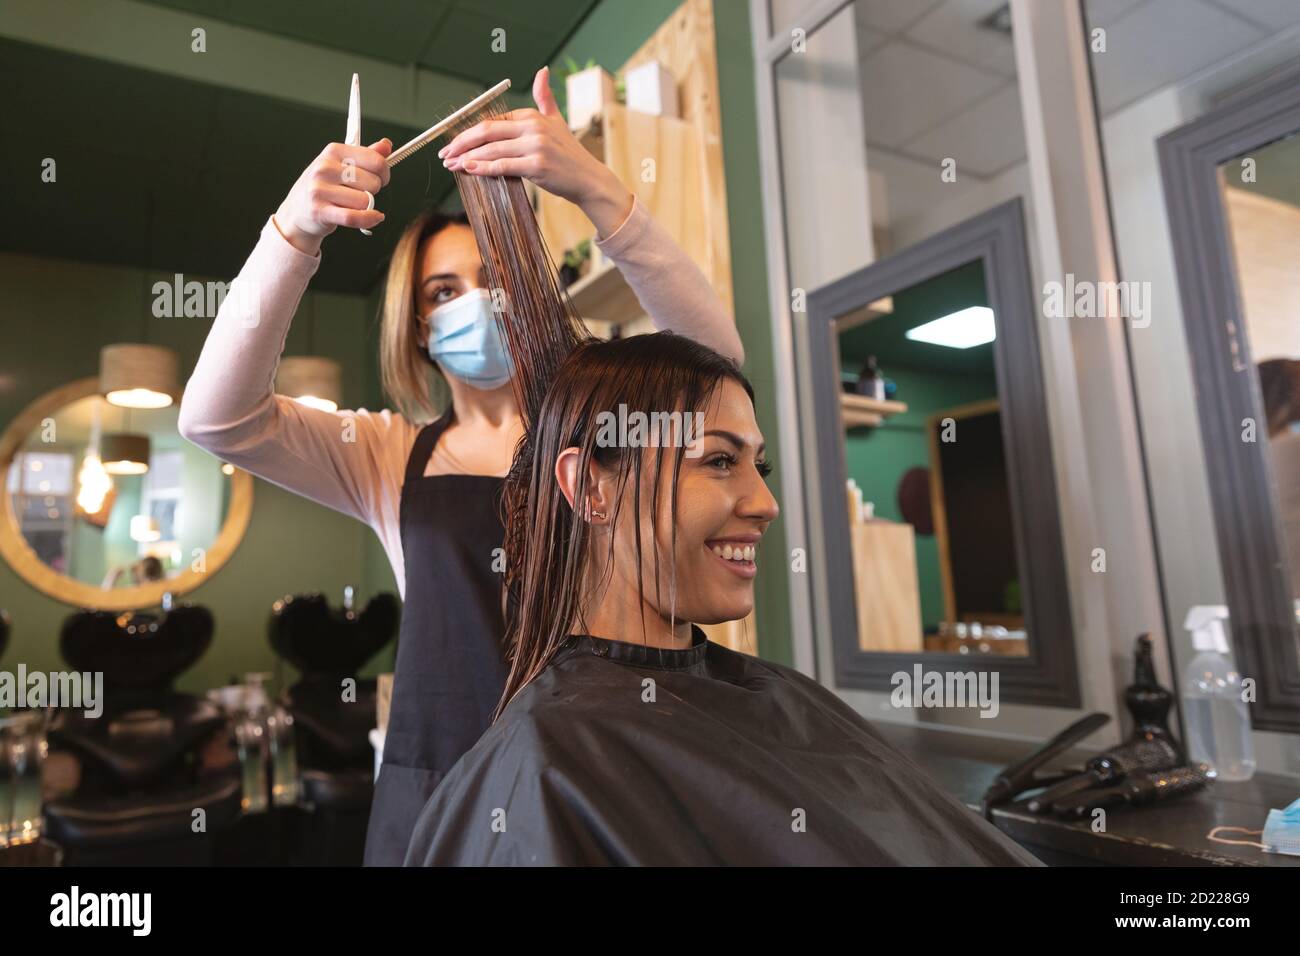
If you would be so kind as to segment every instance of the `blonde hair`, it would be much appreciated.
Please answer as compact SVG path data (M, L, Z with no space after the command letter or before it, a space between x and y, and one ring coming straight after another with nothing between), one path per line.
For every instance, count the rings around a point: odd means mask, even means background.
M385 291L381 308L379 357L382 387L389 399L404 416L413 423L433 421L439 414L439 406L445 405L446 390L439 371L419 342L419 317L417 313L417 268L420 247L424 240L453 224L469 226L463 214L445 214L431 209L422 212L409 222L395 246L388 266ZM443 387L435 398L433 383L436 379Z

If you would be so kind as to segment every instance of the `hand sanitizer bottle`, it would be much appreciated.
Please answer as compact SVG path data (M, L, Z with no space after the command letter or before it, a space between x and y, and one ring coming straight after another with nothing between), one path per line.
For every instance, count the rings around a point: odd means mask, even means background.
M1188 755L1191 762L1204 761L1216 769L1220 781L1246 781L1253 776L1256 767L1248 705L1244 700L1241 679L1231 658L1223 624L1229 615L1225 606L1194 606L1188 613L1184 626L1190 631L1196 654L1188 666L1182 686Z

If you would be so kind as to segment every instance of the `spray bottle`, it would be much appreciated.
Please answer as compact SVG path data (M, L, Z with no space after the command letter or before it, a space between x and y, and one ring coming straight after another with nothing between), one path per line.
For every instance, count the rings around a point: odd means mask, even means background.
M1256 766L1248 707L1243 694L1241 679L1231 658L1223 622L1229 617L1225 606L1193 606L1187 615L1185 626L1191 634L1195 655L1188 666L1182 687L1188 756L1192 762L1204 761L1216 769L1219 781L1243 781L1252 778Z

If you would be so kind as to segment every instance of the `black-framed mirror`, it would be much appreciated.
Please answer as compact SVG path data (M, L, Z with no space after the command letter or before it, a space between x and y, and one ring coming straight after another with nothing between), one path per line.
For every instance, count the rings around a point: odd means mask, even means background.
M810 361L814 383L821 522L836 681L840 686L883 691L891 689L891 676L919 664L932 670L997 671L1003 701L1065 707L1080 706L1063 544L1022 205L1017 198L814 291L808 297Z
M1235 652L1243 675L1256 680L1257 698L1251 703L1252 724L1260 730L1300 732L1300 420L1300 69L1292 68L1239 93L1203 117L1160 138L1158 146L1181 301L1195 381L1211 501Z

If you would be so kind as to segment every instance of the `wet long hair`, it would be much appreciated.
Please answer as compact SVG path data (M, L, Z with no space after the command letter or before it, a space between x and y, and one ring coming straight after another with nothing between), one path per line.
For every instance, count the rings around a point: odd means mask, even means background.
M508 679L494 721L518 692L543 671L571 633L584 631L583 598L603 590L613 569L614 537L624 500L632 507L625 519L632 523L644 638L644 598L650 592L660 606L667 604L675 623L676 578L671 556L675 554L678 480L688 445L686 416L704 410L724 380L739 382L753 401L752 387L732 360L703 345L668 331L611 341L591 341L576 348L555 372L533 421L518 449L505 484ZM612 481L614 505L609 516L603 578L594 581L593 536L586 505L590 466L594 460ZM648 430L646 443L609 444L609 422L633 420L636 412L665 427ZM578 448L576 486L571 507L555 476L555 462L567 448ZM661 491L669 494L667 563L659 553ZM651 572L647 581L640 517L648 511L650 518ZM644 499L642 477L648 480L649 500ZM520 365L518 375L532 374L532 369ZM662 416L678 411L676 420Z

